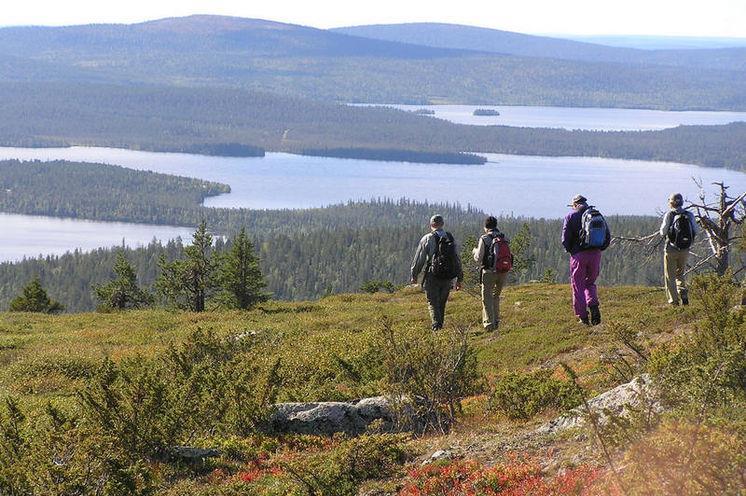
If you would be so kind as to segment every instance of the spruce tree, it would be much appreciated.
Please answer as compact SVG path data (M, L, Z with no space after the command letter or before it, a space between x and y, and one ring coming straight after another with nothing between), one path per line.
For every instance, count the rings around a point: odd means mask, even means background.
M270 295L263 291L267 285L259 265L259 261L254 251L254 247L243 227L238 234L232 241L230 248L221 258L218 274L219 283L223 291L221 295L223 304L233 308L247 309L257 303L268 299Z
M9 310L17 312L35 312L53 314L61 313L64 309L63 305L56 301L50 299L42 286L39 278L35 277L29 284L23 288L22 293L11 301Z
M215 263L212 256L212 236L207 230L206 222L202 221L193 235L192 244L184 248L184 258L168 262L163 255L159 262L161 273L156 282L156 289L169 304L195 312L201 312L205 310L206 301L215 286Z
M117 254L113 269L116 278L108 283L103 285L94 286L94 293L99 302L100 306L104 309L116 309L121 310L142 308L152 304L152 296L146 291L139 287L135 270L121 250Z

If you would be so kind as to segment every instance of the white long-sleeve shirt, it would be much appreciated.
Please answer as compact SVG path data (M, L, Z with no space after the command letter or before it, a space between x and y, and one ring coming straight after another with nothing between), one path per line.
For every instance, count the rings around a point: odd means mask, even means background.
M660 235L667 238L671 223L675 215L684 213L689 217L692 227L692 232L694 236L699 233L699 229L694 216L693 213L680 207L666 212L663 216L662 223L660 229ZM669 246L671 244L669 240L668 242Z

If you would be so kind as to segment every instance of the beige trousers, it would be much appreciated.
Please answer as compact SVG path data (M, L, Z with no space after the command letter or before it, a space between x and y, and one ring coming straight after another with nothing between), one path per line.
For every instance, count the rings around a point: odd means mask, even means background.
M686 270L689 253L688 250L680 250L667 245L664 254L664 272L666 291L668 302L674 304L679 304L680 297L682 298L687 297L687 288L684 273Z
M486 330L497 330L500 319L500 295L508 275L508 273L500 273L482 270L482 281L481 292L483 307L482 315L483 325Z

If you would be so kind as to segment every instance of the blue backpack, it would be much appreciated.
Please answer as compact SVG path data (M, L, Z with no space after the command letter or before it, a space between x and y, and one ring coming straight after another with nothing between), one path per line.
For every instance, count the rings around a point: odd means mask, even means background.
M581 227L579 235L579 244L582 249L606 249L606 244L607 234L609 231L608 226L602 214L593 206L589 206L583 213L581 220Z

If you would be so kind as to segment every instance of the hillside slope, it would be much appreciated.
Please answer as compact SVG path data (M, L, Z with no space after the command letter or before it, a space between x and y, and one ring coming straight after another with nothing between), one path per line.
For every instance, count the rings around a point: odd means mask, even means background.
M335 357L362 367L373 335L381 325L381 318L388 317L395 327L416 326L427 330L429 320L424 293L412 286L395 293L344 294L327 297L314 302L268 302L248 312L212 311L200 314L159 310L149 310L110 314L92 313L52 316L6 312L0 313L0 327L3 331L0 349L0 396L11 394L32 402L46 398L71 399L70 393L90 375L104 355L118 360L138 354L152 356L185 339L191 332L200 329L224 336L256 331L270 354L281 358L288 375L279 399L304 401L345 400L375 393L376 372L364 379L347 376ZM489 376L553 365L563 360L586 371L584 379L597 393L610 384L608 377L595 370L593 349L604 344L603 335L578 326L572 314L569 285L530 284L505 288L501 339L495 340L481 332L481 304L477 294L464 291L453 293L447 309L447 325L465 325L472 333L471 341L478 351L481 371ZM664 339L692 321L692 313L666 307L663 289L635 287L607 287L600 292L605 321L646 322L646 332Z
M267 302L248 312L185 313L161 310L64 316L0 313L0 394L5 400L0 419L0 443L11 448L0 462L0 489L29 488L27 494L49 494L50 487L79 485L81 495L93 495L94 480L105 487L98 494L116 496L124 485L135 495L251 495L302 494L429 496L467 494L572 496L621 493L620 485L631 494L689 495L704 494L736 494L744 486L737 476L743 467L743 432L726 430L740 424L728 404L706 410L695 401L698 417L695 451L680 450L691 434L685 410L679 410L674 421L651 411L646 418L622 417L605 431L580 428L558 436L541 434L535 428L581 400L614 385L652 364L653 371L667 360L705 355L718 359L717 377L734 377L746 364L726 369L707 341L691 356L670 344L689 344L687 335L715 335L718 331L708 328L708 301L693 300L692 308L667 307L662 289L600 288L605 322L594 329L578 325L572 316L568 286L535 284L505 288L501 334L497 339L480 331L478 298L463 292L453 294L447 312L447 329L433 335L429 329L423 293L410 287L393 294L337 295L314 302L292 303ZM436 342L435 357L448 357L449 337L458 335L458 327L467 331L471 396L463 398L451 432L417 436L371 431L359 437L278 436L259 430L230 407L236 398L250 420L256 407L251 396L273 387L273 401L349 400L387 392L393 377L384 365L396 349L410 373L436 373L439 359L417 354ZM174 441L212 450L190 461L159 452ZM724 325L729 337L716 346L731 348L743 334L743 312L738 309ZM729 399L732 410L743 404L743 393ZM667 484L662 488L649 478L663 475ZM690 480L691 469L708 475ZM416 390L430 394L427 380ZM570 381L562 363L578 377ZM594 435L608 443L601 450ZM608 361L616 353L625 361ZM721 391L736 390L725 382ZM663 471L654 464L670 462ZM618 460L619 471L608 468ZM398 348L388 338L405 344ZM211 410L224 404L229 410Z

